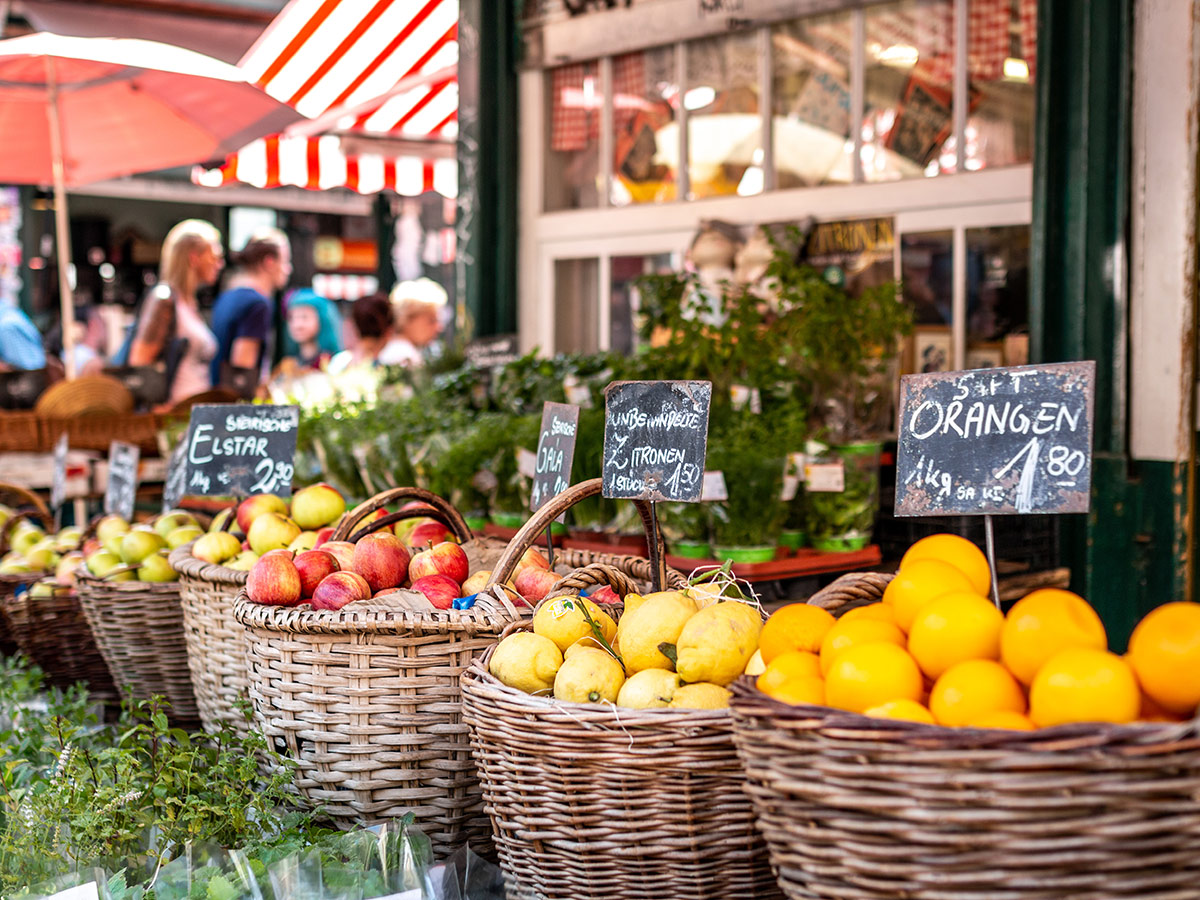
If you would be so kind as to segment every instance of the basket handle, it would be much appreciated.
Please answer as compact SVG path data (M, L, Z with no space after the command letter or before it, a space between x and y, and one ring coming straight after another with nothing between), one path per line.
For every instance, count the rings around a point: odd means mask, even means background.
M473 534L461 515L448 501L428 491L414 487L400 487L384 491L370 498L343 516L330 540L345 542L352 533L356 541L367 534L406 518L431 515L442 520L461 544L473 538ZM355 527L369 515L389 504L399 500L417 500L432 506L433 510L420 510L404 511L411 514L394 518L390 515L374 520L355 532Z
M575 570L562 578L552 587L542 602L564 595L577 595L587 588L607 585L611 587L623 601L629 593L636 593L638 588L630 576L616 567L605 563L592 563Z
M3 527L0 531L0 555L6 554L11 549L10 544L11 537L16 525L21 521L28 520L41 519L40 512L25 510L16 512L5 522ZM53 520L49 518L41 520L43 528L50 524Z
M22 486L6 482L0 482L0 496L7 495L15 495L18 499L16 503L18 510L24 507L32 507L31 512L41 518L43 522L48 523L52 518L52 514L45 500L34 492Z
M488 587L496 583L509 581L518 561L553 521L581 500L600 494L602 490L602 479L596 478L573 485L551 499L533 514L511 540L494 568ZM642 500L633 500L643 522L650 554L651 580L655 590L661 590L667 580L665 561L665 546L660 528L654 529L650 502Z

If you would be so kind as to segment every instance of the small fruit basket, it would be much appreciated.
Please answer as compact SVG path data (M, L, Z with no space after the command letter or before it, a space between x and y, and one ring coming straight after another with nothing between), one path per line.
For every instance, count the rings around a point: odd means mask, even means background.
M501 642L474 662L462 677L463 709L510 898L767 898L780 896L743 787L744 777L735 751L726 687L754 656L762 616L757 607L720 597L724 587L691 587L679 572L659 573L663 590L649 592L616 566L594 562L559 581L539 605L532 621L511 625ZM518 539L538 534L563 508L554 502L542 508L510 544L509 554L519 551ZM602 584L611 587L624 602L605 606L579 595Z
M19 590L23 590L39 578L46 575L51 566L37 558L30 559L23 550L32 549L45 535L35 521L40 521L43 526L51 524L53 519L44 501L36 494L23 487L7 483L0 483L0 573L0 605L4 604ZM0 615L0 654L10 655L18 650L4 618Z
M912 557L929 538L910 549L896 576L860 572L842 577L807 602L777 612L764 628L765 671L732 686L735 738L758 821L781 886L788 898L1055 900L1086 897L1156 900L1194 896L1200 873L1200 724L1191 717L1200 698L1200 604L1172 603L1151 612L1135 630L1126 658L1107 652L1103 625L1081 597L1059 589L1038 590L1020 599L1005 618L983 597L988 571L981 553L952 553L949 569L946 556ZM938 535L943 546L962 539Z

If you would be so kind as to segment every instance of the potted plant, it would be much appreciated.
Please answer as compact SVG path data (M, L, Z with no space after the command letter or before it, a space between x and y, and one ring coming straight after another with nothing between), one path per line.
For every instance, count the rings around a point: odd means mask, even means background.
M670 552L677 556L692 559L703 559L711 556L709 511L707 503L662 503L659 507L661 527Z
M720 407L711 414L706 468L722 471L728 499L709 502L713 548L716 558L739 562L764 562L773 558L786 509L780 500L783 483L785 452L780 434L773 426L768 416L746 410L736 411Z

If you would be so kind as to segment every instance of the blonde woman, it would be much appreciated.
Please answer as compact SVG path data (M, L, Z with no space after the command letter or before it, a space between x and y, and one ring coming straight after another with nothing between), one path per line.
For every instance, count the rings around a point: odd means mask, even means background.
M158 283L146 295L129 353L129 364L135 366L151 365L161 360L166 362L169 376L174 367L168 402L172 404L211 388L210 365L217 352L217 341L201 315L197 300L197 291L202 287L216 282L223 264L223 254L220 232L211 224L202 220L191 219L179 223L170 230L162 246Z
M446 291L430 279L424 278L396 285L391 295L395 321L395 333L379 353L378 362L382 365L399 365L407 367L419 367L425 362L424 351L443 331L443 314L447 301Z

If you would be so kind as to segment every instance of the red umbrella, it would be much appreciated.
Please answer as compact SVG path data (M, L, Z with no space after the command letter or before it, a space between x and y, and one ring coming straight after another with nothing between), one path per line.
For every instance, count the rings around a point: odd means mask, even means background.
M222 158L252 140L280 130L303 117L250 83L236 67L182 48L143 40L71 37L42 33L0 41L0 151L0 183L50 183L54 184L65 361L69 377L74 377L71 293L68 286L66 261L71 260L65 187L136 173Z

